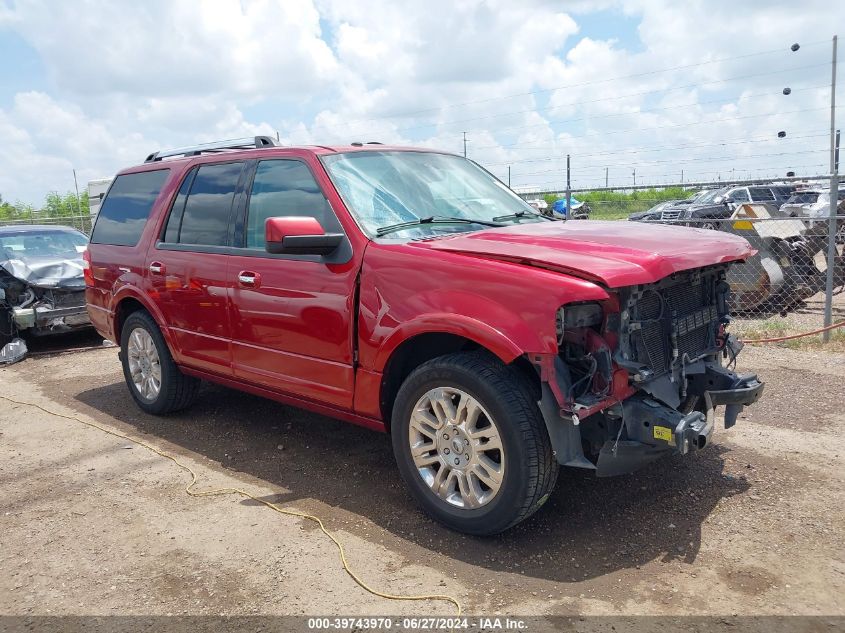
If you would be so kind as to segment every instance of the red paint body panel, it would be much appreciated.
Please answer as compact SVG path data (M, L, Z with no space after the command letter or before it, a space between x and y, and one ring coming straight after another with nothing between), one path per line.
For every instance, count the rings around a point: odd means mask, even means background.
M678 271L745 259L755 252L743 238L718 231L664 225L624 222L577 221L571 222L523 224L434 240L427 244L433 249L522 262L532 265L551 268L600 282L610 288L652 283Z
M227 256L222 254L169 251L154 247L149 251L145 287L161 313L161 323L165 323L175 344L177 362L189 364L198 368L227 374L231 374L231 351L229 309L231 283L226 274ZM149 271L149 265L153 262L162 262L165 269L163 274L155 274Z
M235 377L304 397L324 401L332 405L352 409L354 384L352 326L354 310L353 301L357 269L353 266L330 266L320 262L230 255L228 265L231 292L229 336L232 340L233 368ZM237 282L237 275L244 269L261 275L261 285L257 288L242 287Z
M318 221L312 217L285 217L283 218L269 218L266 223L265 234L267 242L282 242L285 237L290 236L319 235L323 235L325 231Z
M507 362L524 353L556 353L555 312L559 306L569 302L606 299L608 293L593 283L552 272L511 263L469 258L464 255L435 251L424 243L391 244L373 243L368 247L361 274L359 335L360 339L360 361L363 368L383 371L392 352L403 342L416 335L434 332L444 332L463 336L487 348Z
M327 176L318 156L340 151L368 151L374 148L333 148L311 147L237 151L144 164L121 173L168 169L171 175L160 193L137 247L90 244L92 286L86 290L92 322L105 337L116 340L120 301L130 298L142 303L157 321L178 365L187 373L383 431L381 400L383 374L393 354L403 343L426 333L450 333L474 341L507 362L527 353L546 362L557 353L555 313L562 304L597 300L614 310L615 298L609 288L653 282L676 271L746 258L753 252L744 240L719 232L621 222L586 222L523 224L422 241L370 240L360 229ZM169 208L185 175L196 165L236 160L257 161L290 157L306 162L345 232L351 256L343 264L231 247L209 251L163 248L158 242ZM299 223L303 234L312 234L316 228L313 221ZM162 272L150 272L150 264L162 264ZM248 272L245 284L238 274Z
M362 415L343 409L332 407L328 405L299 398L270 389L238 380L199 370L189 367L183 367L184 373L195 377L249 393L320 414L339 419L376 431L386 432L386 428L383 422L379 419Z

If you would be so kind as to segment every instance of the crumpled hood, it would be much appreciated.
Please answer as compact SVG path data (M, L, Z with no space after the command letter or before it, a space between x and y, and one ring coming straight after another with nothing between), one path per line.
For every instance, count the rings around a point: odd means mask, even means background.
M493 258L558 270L614 288L655 282L675 272L711 265L746 259L755 253L746 240L734 235L712 230L619 221L542 222L497 228L415 243L432 249Z
M0 267L14 277L34 287L49 288L56 288L72 290L84 289L83 261L80 253L76 258L66 259L51 257L27 257L21 256L11 259L0 261Z

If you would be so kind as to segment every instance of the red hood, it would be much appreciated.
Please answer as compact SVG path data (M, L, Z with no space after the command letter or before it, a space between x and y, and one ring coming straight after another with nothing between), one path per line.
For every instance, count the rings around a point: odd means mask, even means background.
M416 243L434 249L518 262L563 271L588 280L598 281L611 288L651 283L678 271L744 259L755 253L745 239L719 231L621 221L610 222L577 220L564 222L544 222L509 226Z

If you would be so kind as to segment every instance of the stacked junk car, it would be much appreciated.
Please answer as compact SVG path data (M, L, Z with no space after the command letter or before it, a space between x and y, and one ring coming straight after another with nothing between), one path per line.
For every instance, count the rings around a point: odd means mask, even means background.
M0 363L7 364L22 359L28 351L22 335L41 335L62 333L90 325L86 309L82 254L89 240L85 235L73 229L53 226L0 226Z
M732 311L739 316L746 314L785 314L800 308L804 301L825 289L827 270L827 252L829 240L829 195L825 190L816 188L796 189L783 186L727 187L707 192L692 200L658 205L652 210L633 214L628 220L680 225L735 234L745 238L757 252L748 260L732 267L727 277L732 289L730 302ZM845 257L842 246L845 241L845 194L840 191L837 212L836 242L837 246L834 256L834 288L841 288L845 282Z

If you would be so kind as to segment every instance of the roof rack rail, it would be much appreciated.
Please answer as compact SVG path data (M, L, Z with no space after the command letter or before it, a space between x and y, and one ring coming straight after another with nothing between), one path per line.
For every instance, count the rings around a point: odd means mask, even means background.
M194 146L165 150L161 150L148 155L144 162L147 163L159 161L165 158L177 156L196 156L206 153L210 153L227 150L263 148L266 147L276 147L280 145L276 140L268 136L256 136L237 139L233 139L202 144Z

